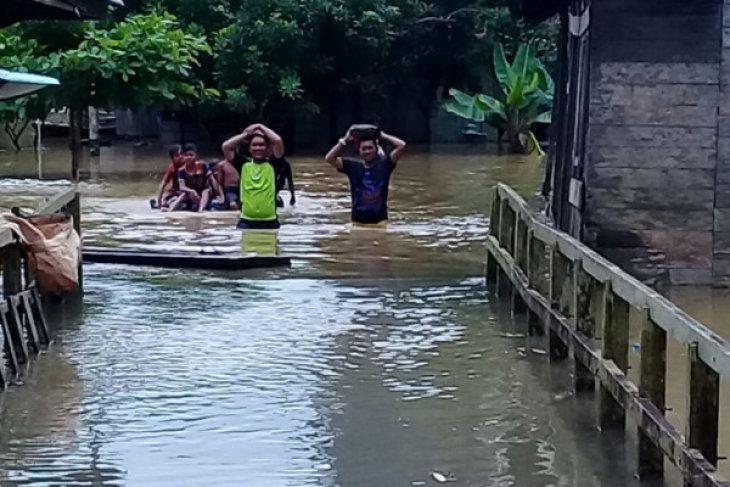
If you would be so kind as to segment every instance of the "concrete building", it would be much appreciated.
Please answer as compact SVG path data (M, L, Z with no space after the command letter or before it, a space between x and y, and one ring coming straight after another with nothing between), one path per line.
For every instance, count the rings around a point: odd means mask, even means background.
M641 278L681 284L730 285L730 0L609 0L592 2L588 0L522 0L523 15L533 22L557 13L562 17L561 68L556 97L550 179L553 215L558 226L591 245Z

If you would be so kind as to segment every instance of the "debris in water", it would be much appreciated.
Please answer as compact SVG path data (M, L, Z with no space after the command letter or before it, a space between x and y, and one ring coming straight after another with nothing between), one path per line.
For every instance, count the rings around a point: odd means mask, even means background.
M440 483L445 483L449 481L450 479L448 476L442 473L435 471L431 473L432 478L437 482Z
M422 486L426 485L426 482L422 481L413 481L412 480L411 485L415 487L418 486Z
M533 348L531 349L532 353L539 355L546 355L547 353L545 350L537 348Z
M563 392L555 395L553 399L555 400L553 401L561 401L573 396L573 391L565 391Z
M504 333L500 335L503 338L525 338L525 334L519 333Z

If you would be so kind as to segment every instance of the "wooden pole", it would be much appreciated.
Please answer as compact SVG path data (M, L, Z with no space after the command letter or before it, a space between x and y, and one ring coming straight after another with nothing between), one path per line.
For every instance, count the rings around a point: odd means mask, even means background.
M528 229L526 223L517 216L515 244L515 262L518 268L526 275L527 275L529 271L527 263L528 261Z
M23 269L21 259L21 251L20 244L16 243L2 248L3 256L3 288L5 299L22 291L22 275Z
M73 107L69 109L70 148L72 153L72 181L79 181L81 158L82 154L81 129L82 122L83 120L82 109L77 107L76 108Z
M604 326L602 346L602 354L605 359L610 360L626 375L628 371L629 330L630 322L630 307L628 303L612 292L610 282L605 287L605 305ZM612 395L603 386L599 388L599 408L598 425L600 430L623 428L625 424L625 412Z
M490 218L489 234L499 239L500 218L501 212L501 205L499 193L495 187L492 203Z
M667 337L666 332L654 323L649 316L649 311L645 309L642 313L641 320L641 346L639 392L640 396L652 402L660 412L664 413L666 408L666 391L665 387L666 373L666 351ZM642 479L646 478L659 477L663 475L663 453L640 429L639 434L638 470L637 475Z
M720 379L719 374L705 364L699 356L697 343L693 343L688 346L688 386L687 411L688 415L686 436L689 447L699 450L702 454L712 465L717 466L718 458L719 416L720 390Z
M578 263L575 267L576 276L575 281L576 285L573 288L574 296L573 300L576 304L576 329L588 338L592 338L595 333L595 316L592 314L595 307L593 301L596 294L594 290L599 284L583 270L582 265ZM579 360L574 357L574 386L576 392L586 392L595 390L595 378L590 370Z
M74 228L78 234L80 239L82 239L81 222L81 196L78 190L75 194L74 199L69 203L68 208L73 220L73 224ZM79 294L83 296L83 242L81 245L81 251L78 266L79 288Z
M547 275L547 282L545 283L546 293L550 306L554 309L560 307L555 303L559 303L562 290L557 283L560 281L560 261L556 245L550 245L542 255L546 255L548 272ZM569 349L550 325L550 323L545 323L546 330L547 328L549 356L550 360L555 362L567 359L569 355Z
M490 215L489 234L499 240L500 216L500 207L501 209L499 194L498 190L495 187ZM497 261L488 250L487 255L487 284L496 290L498 271L499 265Z

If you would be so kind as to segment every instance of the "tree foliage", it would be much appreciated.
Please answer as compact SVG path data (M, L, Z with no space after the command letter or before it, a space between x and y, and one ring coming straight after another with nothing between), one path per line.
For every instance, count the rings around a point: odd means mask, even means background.
M25 39L13 29L0 30L0 67L20 72L56 75L59 65L59 55L55 53L46 53L40 44L32 39ZM16 149L20 150L20 138L31 121L45 119L53 104L55 88L12 100L0 102L0 123Z
M342 99L353 105L346 108L356 114L364 100L394 100L407 93L428 111L448 88L475 89L498 86L493 74L486 70L494 43L503 42L507 56L514 56L520 43L531 42L550 70L555 56L557 29L550 23L536 27L525 26L511 17L508 0L210 0L126 0L130 11L125 19L119 13L98 23L28 23L20 32L25 41L35 41L41 50L40 56L57 53L63 86L55 95L59 105L136 106L157 106L218 117L227 112L248 118L291 119L292 115L340 112Z
M520 150L522 145L518 137L529 132L535 122L549 122L554 94L554 83L549 73L536 54L536 46L532 43L524 44L519 47L512 62L508 62L502 44L498 43L494 46L493 61L494 73L500 88L491 94L480 93L475 95L469 95L457 89L450 89L451 98L445 103L445 109L450 113L474 122L485 122L507 133L512 150Z
M196 80L195 69L199 64L199 56L213 53L204 36L192 35L181 28L173 15L153 12L135 15L106 29L90 24L86 30L83 40L77 48L61 53L62 85L63 102L70 106L121 106L133 108L142 106L183 105L194 102L204 96L215 96L217 92L206 88L201 82Z

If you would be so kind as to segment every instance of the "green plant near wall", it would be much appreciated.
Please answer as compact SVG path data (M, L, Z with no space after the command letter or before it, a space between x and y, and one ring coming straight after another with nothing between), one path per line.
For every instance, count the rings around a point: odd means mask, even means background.
M534 138L530 133L533 123L550 123L554 91L554 83L546 68L536 55L535 46L531 43L521 44L511 64L507 61L503 45L499 43L494 46L493 59L494 75L498 82L499 90L494 96L482 93L468 94L456 89L449 90L450 97L443 106L446 111L467 120L480 123L484 122L506 133L512 152L524 152L526 148L525 140Z

